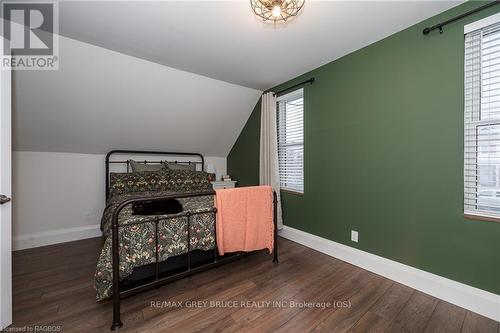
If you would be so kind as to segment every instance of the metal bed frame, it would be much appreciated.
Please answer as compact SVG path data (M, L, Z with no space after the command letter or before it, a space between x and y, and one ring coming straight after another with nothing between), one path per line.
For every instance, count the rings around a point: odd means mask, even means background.
M214 261L197 267L192 267L191 263L190 226L191 217L198 214L206 214L207 211L177 215L175 217L184 216L187 218L187 237L188 241L187 260L187 270L160 278L158 246L158 225L160 221L172 219L173 217L157 217L152 221L146 221L123 225L119 225L118 221L119 215L123 208L134 203L144 201L157 201L161 200L203 196L210 195L216 195L215 190L183 193L176 193L158 197L150 197L146 196L142 197L129 199L123 202L113 211L111 228L112 246L113 292L113 318L111 330L119 329L123 324L120 318L120 303L122 298L132 295L144 290L160 286L182 278L220 265L234 260L248 254L239 252L235 255L228 257L221 257L218 255L216 230L214 225L215 244L214 249ZM155 270L154 281L145 283L126 290L121 290L120 285L119 262L119 228L136 224L143 224L146 223L154 223L155 237L155 260L154 264ZM170 161L166 160L158 161L144 161L145 164L150 164L166 162L172 162L182 164L201 164L203 171L204 165L204 158L201 154L195 153L170 152L129 150L113 150L107 153L105 160L106 178L106 199L108 199L109 193L109 182L110 164L126 164L128 173L130 171L128 159L124 161L111 161L110 158L113 154L124 154L131 155L135 154L148 155L191 156L199 159L202 161ZM273 211L274 233L273 263L278 263L277 226L277 197L275 192L273 192ZM216 210L215 206L211 212L216 217Z

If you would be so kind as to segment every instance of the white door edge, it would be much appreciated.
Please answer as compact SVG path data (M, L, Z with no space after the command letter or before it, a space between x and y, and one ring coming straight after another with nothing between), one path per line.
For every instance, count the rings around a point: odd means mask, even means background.
M0 330L12 324L12 246L11 242L12 234L12 228L11 224L12 218L12 203L0 204ZM0 194L11 197L11 128L11 71L0 69L0 169ZM3 55L3 38L0 38L0 55Z

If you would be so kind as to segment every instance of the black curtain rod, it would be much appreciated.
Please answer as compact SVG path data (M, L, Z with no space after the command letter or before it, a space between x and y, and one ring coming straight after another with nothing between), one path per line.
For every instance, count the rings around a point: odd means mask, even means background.
M316 80L315 79L314 77L299 83L287 88L282 90L275 93L274 92L274 96L283 94L283 93L288 91L306 84L314 84L312 83Z
M424 35L426 35L430 33L430 32L434 30L439 29L440 33L444 32L443 31L443 26L456 21L485 9L491 7L500 3L500 0L496 0L492 2L477 8L469 11L463 14L457 16L448 20L437 24L432 26L433 27L427 27L422 31Z

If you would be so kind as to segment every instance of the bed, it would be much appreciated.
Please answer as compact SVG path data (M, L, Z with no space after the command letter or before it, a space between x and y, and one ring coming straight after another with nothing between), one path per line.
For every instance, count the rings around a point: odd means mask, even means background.
M120 318L120 300L135 293L170 282L233 260L248 253L232 253L220 256L217 250L216 220L215 195L207 173L203 171L204 158L201 154L146 151L115 150L108 153L105 160L106 178L106 205L101 222L104 240L104 245L98 260L95 276L96 299L100 301L113 297L113 322L110 329L114 330L122 326ZM132 172L133 156L157 156L162 158L141 160L141 166L156 165L154 171ZM274 211L274 236L273 261L278 263L276 233L276 211ZM148 205L158 207L171 207L158 211L144 210ZM111 168L117 169L121 165L120 172L111 172ZM276 206L276 195L274 194L274 210Z

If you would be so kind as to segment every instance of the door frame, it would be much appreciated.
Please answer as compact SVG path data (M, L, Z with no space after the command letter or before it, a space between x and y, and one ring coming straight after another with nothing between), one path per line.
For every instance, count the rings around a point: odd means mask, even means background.
M12 221L12 203L8 202L0 205L0 303L0 330L12 324ZM12 165L11 112L12 114L11 94L12 74L10 69L0 69L0 169L0 193L9 197L12 195L11 172ZM3 55L3 37L0 37L0 51Z

